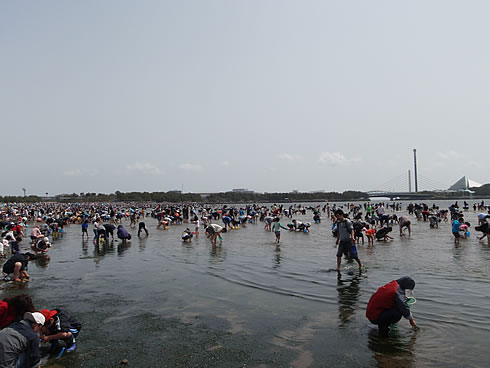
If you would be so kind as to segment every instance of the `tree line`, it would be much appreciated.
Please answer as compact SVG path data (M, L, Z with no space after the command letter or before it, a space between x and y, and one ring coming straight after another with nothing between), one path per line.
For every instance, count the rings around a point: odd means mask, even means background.
M0 196L0 202L7 203L30 203L56 201L57 202L135 202L139 201L154 202L170 202L174 203L183 202L210 203L235 203L246 202L250 203L273 202L326 201L345 201L368 200L369 196L367 193L359 191L329 192L288 192L266 193L244 192L224 192L204 194L194 193L183 193L175 191L163 192L123 192L117 191L110 194L84 192L80 193L62 194L47 198L35 195L23 196ZM471 199L470 194L465 192L418 192L421 193L426 193L430 199L447 199L466 198ZM471 197L476 198L490 198L490 184L486 184L478 188L472 188L473 193Z
M137 201L160 202L186 202L209 203L268 202L289 201L293 202L298 201L336 201L367 200L368 196L367 193L356 191L346 191L342 193L334 192L328 192L308 193L304 192L274 193L234 192L225 192L204 194L192 193L184 193L172 191L168 192L123 192L117 191L111 194L97 193L74 193L57 195L50 198L32 195L24 197L22 196L0 196L0 201L10 203L14 202L29 203L54 201L59 202L130 202Z

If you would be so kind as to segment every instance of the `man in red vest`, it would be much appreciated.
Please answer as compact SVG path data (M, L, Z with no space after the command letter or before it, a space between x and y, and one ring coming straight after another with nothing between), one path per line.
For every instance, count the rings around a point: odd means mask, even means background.
M379 331L385 333L389 332L389 325L399 322L402 316L408 319L413 329L417 328L414 318L412 316L407 300L406 294L411 292L415 286L415 281L410 277L406 276L395 280L379 288L371 297L368 304L366 312L366 317L374 324L378 325Z

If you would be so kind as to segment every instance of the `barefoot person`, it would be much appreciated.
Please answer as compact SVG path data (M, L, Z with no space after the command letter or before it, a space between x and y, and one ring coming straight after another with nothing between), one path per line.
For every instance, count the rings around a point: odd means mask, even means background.
M225 233L227 232L226 228L223 228L222 226L215 224L211 224L207 226L206 230L207 236L211 241L212 245L216 245L217 237L218 239L219 236L221 241L222 239L220 235L221 233Z
M400 236L403 236L403 231L405 227L406 229L407 227L409 236L411 235L411 223L408 217L409 216L401 216L399 220L399 228Z
M286 230L290 230L288 228L283 226L279 221L280 220L279 217L277 217L273 219L272 230L275 234L276 240L275 238L275 243L279 243L280 241L281 234L280 230L281 228Z
M337 239L336 244L338 245L337 258L337 270L340 274L341 259L343 254L355 260L359 265L360 269L362 265L357 253L357 249L355 245L355 235L353 225L350 220L345 218L342 210L338 209L335 213L336 221L338 230L337 233Z
M27 268L29 260L33 259L33 255L28 252L23 254L21 253L17 253L7 260L3 267L3 272L6 274L13 274L13 281L19 282L23 279L28 279L29 275L27 272Z

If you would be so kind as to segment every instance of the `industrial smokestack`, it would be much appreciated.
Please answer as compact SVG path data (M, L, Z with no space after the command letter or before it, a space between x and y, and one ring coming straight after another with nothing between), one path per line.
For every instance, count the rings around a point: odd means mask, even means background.
M418 192L418 187L417 170L417 162L416 153L416 149L413 149L414 159L414 178L415 188L415 192Z

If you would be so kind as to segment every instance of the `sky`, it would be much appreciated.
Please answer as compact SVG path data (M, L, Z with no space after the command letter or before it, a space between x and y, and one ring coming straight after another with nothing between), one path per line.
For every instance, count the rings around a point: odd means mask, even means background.
M463 176L481 183L490 183L490 151L488 147L490 108L490 1L417 0L413 1L216 0L142 1L115 0L57 1L0 1L0 120L3 154L1 195L39 194L182 190L186 192L220 192L242 187L260 192L375 190L408 190L408 170L413 170L413 149L417 149L419 190L446 189Z

